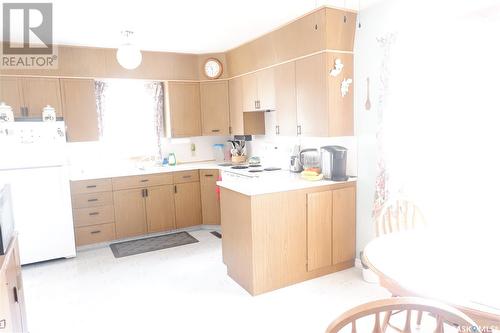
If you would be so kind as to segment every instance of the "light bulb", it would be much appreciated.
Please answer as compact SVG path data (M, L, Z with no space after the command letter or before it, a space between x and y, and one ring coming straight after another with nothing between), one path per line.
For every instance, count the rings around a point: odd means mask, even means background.
M130 43L127 43L120 46L117 51L116 56L118 62L123 68L131 70L137 68L141 64L142 60L142 55L139 49Z

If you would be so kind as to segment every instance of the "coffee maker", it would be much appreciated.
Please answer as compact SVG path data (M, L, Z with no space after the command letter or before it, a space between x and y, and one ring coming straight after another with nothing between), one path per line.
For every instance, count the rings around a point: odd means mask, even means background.
M325 146L321 148L321 167L324 178L335 181L345 181L349 178L346 174L347 148L340 146Z

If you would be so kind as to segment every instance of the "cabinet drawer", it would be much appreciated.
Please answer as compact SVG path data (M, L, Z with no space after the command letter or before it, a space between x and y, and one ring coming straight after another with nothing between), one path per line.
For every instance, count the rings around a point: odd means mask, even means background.
M98 192L96 193L78 194L72 195L72 206L75 210L75 208L84 208L102 206L109 205L113 205L113 199L112 192Z
M114 222L114 205L109 205L107 206L93 207L87 208L83 208L73 209L73 214L75 228L76 227L95 225L112 222Z
M101 192L111 191L112 187L111 178L106 178L104 179L85 180L81 181L72 181L70 185L71 187L71 193L74 194L92 193Z
M200 181L202 184L205 183L215 182L218 180L219 174L219 170L215 169L211 170L200 170Z
M162 173L160 174L155 174L136 176L120 177L112 179L113 190L119 190L144 187L162 185L173 184L173 178L172 173Z
M115 232L115 223L108 223L104 224L92 226L79 227L75 228L75 233L76 245L78 246L109 241L116 239Z
M185 171L175 172L173 176L173 179L175 184L188 182L199 181L199 174L198 170L194 170L190 171Z

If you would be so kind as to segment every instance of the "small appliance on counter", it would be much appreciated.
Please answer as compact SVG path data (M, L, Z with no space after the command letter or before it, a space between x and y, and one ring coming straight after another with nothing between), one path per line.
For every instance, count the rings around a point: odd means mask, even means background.
M292 155L290 157L290 171L296 173L298 173L302 171L302 166L300 163L299 157L300 151L300 145L295 145L293 149Z
M224 144L214 144L213 146L213 150L215 161L218 163L222 163L225 161Z
M325 146L321 148L321 168L325 179L336 181L345 181L349 179L349 178L346 174L347 148L340 146Z
M320 155L317 149L313 148L307 148L309 149L304 149L300 151L299 156L299 161L302 166L304 170L311 169L320 169Z
M0 105L0 122L10 122L14 121L14 116L13 111L11 106L7 105L3 102L1 102Z

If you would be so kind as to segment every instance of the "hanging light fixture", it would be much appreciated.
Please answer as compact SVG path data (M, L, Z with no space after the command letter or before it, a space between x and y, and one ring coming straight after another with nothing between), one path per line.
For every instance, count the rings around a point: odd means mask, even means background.
M118 49L116 55L117 60L120 65L126 69L131 70L137 68L141 64L142 60L142 55L139 49L132 43L132 37L134 32L126 30L121 32L123 38L123 42Z

